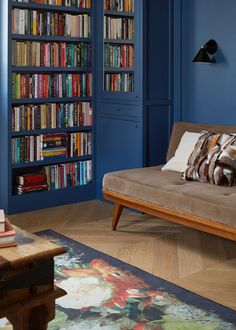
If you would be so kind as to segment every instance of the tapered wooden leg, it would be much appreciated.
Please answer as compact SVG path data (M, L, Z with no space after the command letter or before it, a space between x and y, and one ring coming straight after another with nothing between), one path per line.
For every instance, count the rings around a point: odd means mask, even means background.
M112 230L114 230L115 231L120 218L121 214L123 210L123 206L119 204L115 204L115 205L112 221Z

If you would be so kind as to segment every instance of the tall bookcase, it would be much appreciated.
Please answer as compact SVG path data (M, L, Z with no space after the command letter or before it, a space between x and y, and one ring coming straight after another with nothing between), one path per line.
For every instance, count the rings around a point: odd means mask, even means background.
M10 213L71 203L101 197L102 178L104 173L129 168L157 165L164 162L173 118L173 58L173 22L174 0L91 0L91 8L80 8L61 5L59 0L49 0L45 3L60 3L60 5L44 5L42 1L14 2L10 0L0 0L0 7L0 88L1 92L0 103L0 197L1 207ZM72 186L46 191L15 195L13 189L17 176L46 167L48 172L50 168L57 170L62 165L65 174L67 164L73 170L74 163L92 160L92 181L79 186ZM66 157L52 157L53 153L45 154L44 146L36 154L38 158L33 159L29 149L29 156L22 155L20 148L35 139L36 146L48 141L47 137L55 134L66 137L70 140ZM22 30L12 33L12 13L14 9L32 11L32 21L37 20L29 34ZM58 109L64 113L73 113L73 106L83 103L91 104L93 113L91 121L85 123L79 119L75 122L73 115L62 124L56 115ZM90 87L92 94L74 94L74 84L67 81L75 81L75 75L92 75L92 82ZM78 144L78 133L88 133L91 137L91 150L79 156L72 146ZM73 26L74 19L84 14L84 21L90 21L91 34L87 35L89 28L85 29L86 35L76 36L76 30ZM91 61L74 65L72 53L76 47L92 53ZM58 35L48 33L38 32L37 27L43 25L46 30L61 24L61 16L64 17L62 27L67 26L65 33ZM51 62L47 52L55 54L61 46L66 48L64 55ZM55 95L53 94L57 80L64 87ZM38 113L43 113L43 125L39 127ZM20 20L26 20L27 15L20 14ZM25 113L24 122L20 126L21 116ZM31 112L35 114L36 121L32 122ZM65 62L65 54L69 55L69 63ZM28 28L31 20L22 26ZM77 3L74 1L66 0L66 3ZM45 113L54 113L49 118ZM41 86L35 95L35 88ZM72 108L64 108L68 103ZM72 180L78 183L78 177ZM37 16L37 11L43 14ZM50 93L46 94L49 87Z
M95 141L94 126L95 118L94 114L95 104L93 95L94 87L94 58L93 54L94 38L94 10L92 1L83 1L85 8L70 6L40 4L36 1L31 3L3 0L1 4L1 43L3 47L1 54L1 141L5 141L1 153L1 159L5 160L1 167L1 188L2 204L6 212L11 213L91 199L95 197ZM15 194L16 178L20 175L28 173L37 173L42 171L47 173L48 191L25 193L21 195Z
M97 80L99 80L99 87L97 99L97 195L102 197L101 189L103 175L107 172L131 168L161 164L164 162L169 138L172 120L172 52L172 41L173 0L138 0L116 1L104 0L99 9L98 15L99 27L99 47ZM133 46L133 65L122 65L120 61L119 49L120 45ZM127 74L132 76L132 89L116 88L120 85L119 75ZM120 37L120 27L127 20L132 21L133 31L131 38L125 33ZM115 79L107 84L106 75L114 75ZM108 61L109 67L105 66ZM120 8L125 4L125 8Z

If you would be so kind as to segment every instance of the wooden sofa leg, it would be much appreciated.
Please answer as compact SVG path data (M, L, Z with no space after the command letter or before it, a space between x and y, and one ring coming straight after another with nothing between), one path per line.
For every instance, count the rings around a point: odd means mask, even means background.
M112 230L115 231L120 218L121 214L123 210L123 206L119 204L115 204L114 213L113 211L112 226Z

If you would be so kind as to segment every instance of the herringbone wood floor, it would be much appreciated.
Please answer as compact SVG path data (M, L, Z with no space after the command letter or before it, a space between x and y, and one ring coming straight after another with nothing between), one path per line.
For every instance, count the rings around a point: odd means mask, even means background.
M159 219L125 210L122 215L116 232L111 232L111 221L113 205L94 200L93 201L24 213L10 216L12 223L28 231L33 232L50 228L87 245L170 281L222 304L236 310L236 243L197 231L193 230Z

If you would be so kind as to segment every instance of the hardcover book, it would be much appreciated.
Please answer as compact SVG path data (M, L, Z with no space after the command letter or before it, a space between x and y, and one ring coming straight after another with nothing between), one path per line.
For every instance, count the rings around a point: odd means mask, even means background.
M2 232L0 232L0 248L7 247L15 246L16 244L15 238L16 234L16 232L9 220L6 217L5 222L5 230Z

